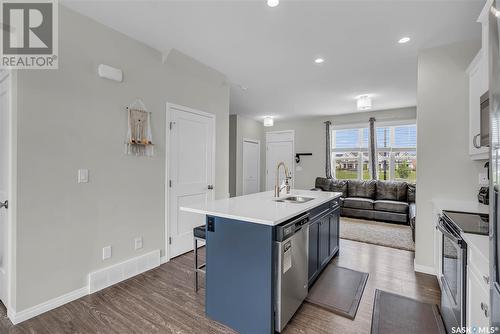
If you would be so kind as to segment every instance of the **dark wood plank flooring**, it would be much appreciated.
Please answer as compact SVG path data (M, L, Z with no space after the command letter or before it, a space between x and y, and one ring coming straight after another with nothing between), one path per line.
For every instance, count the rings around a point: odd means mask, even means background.
M48 333L52 334L63 333L235 333L232 330L205 317L204 312L204 288L197 294L193 292L192 252L174 259L160 267L94 294L84 297L15 326L6 318L4 306L0 306L0 333ZM284 333L369 333L374 294L376 288L397 293L429 303L439 303L440 292L436 278L433 276L415 273L413 269L413 252L405 251L341 239L341 253L331 263L366 272L370 274L355 320L347 319L305 302L285 329Z

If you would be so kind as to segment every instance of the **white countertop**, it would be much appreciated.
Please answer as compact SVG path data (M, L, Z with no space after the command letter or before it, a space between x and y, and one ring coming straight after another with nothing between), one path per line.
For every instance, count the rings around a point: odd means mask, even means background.
M281 198L296 195L315 198L313 200L303 203L295 203L277 202L273 201L274 197L273 191L262 192L249 195L209 201L182 206L180 210L184 211L244 221L248 222L273 226L277 225L285 221L311 209L341 196L341 192L331 192L315 191L292 189L290 194L282 195Z
M435 213L441 213L442 210L457 211L474 213L489 214L489 206L480 203L476 201L447 200L445 199L433 199L432 201Z

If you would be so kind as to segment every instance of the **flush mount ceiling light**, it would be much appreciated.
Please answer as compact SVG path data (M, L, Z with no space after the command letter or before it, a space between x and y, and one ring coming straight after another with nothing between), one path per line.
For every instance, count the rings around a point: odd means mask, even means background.
M320 64L324 62L324 59L322 58L317 58L313 61L317 64Z
M275 7L279 5L279 0L267 0L267 5L270 7Z
M372 108L372 104L371 97L368 95L362 95L357 97L357 110L360 111L369 110Z
M410 37L404 37L400 39L399 39L398 43L400 44L404 44L410 41Z
M265 116L264 119L263 123L265 127L272 127L274 125L274 121L272 117L270 116Z

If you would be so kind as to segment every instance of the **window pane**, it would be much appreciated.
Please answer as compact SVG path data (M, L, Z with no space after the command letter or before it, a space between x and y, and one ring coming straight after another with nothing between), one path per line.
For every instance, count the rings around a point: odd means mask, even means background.
M364 148L368 148L369 133L368 128L363 128L362 131L362 140L361 147Z
M355 148L359 147L359 133L358 129L345 129L343 130L338 130L334 131L335 135L335 148Z
M335 177L338 179L358 179L358 152L334 152L335 170Z
M394 128L394 147L416 147L416 125L408 125L404 126L398 126Z
M416 182L416 151L410 151L408 152L395 152L394 155L395 161L394 159L395 165L395 180L402 180L414 183Z
M382 127L380 128L376 128L376 130L377 148L389 148L390 146L390 128L388 127Z
M362 159L363 163L362 168L362 179L365 180L370 180L371 178L371 176L369 170L369 156L367 152L364 152L362 155Z
M379 152L378 155L378 179L381 180L390 180L390 152Z

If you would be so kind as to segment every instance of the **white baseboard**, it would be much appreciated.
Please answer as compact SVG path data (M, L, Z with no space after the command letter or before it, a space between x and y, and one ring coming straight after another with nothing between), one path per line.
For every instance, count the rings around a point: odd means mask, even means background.
M125 261L91 273L89 275L89 292L93 293L132 277L152 269L160 265L160 250L156 250L151 252Z
M88 279L88 285L79 289L75 290L63 295L18 312L10 308L7 315L13 324L17 324L61 306L65 304L115 284L156 267L160 266L160 250L156 250L151 252L119 263L89 274Z
M34 306L19 312L18 313L13 310L8 312L8 316L14 325L22 322L46 312L61 306L89 294L88 285L79 289L75 290L63 295Z
M414 271L417 272L433 275L437 275L436 274L434 267L430 266L426 266L417 264L414 259Z
M169 261L166 256L162 256L161 258L160 256L160 264L163 264L169 262Z

